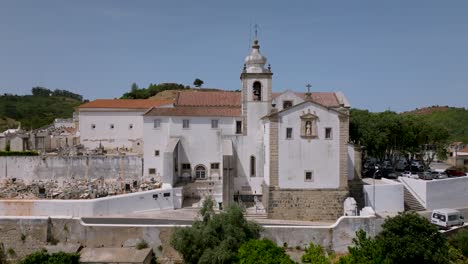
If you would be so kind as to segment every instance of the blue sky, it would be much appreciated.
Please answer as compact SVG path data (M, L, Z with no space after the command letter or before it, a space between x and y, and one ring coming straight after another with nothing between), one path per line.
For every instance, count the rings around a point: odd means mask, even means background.
M128 90L133 81L145 88L149 83L176 82L191 85L196 77L202 79L207 87L230 89L240 89L239 75L249 47L249 26L258 22L261 50L273 67L273 91L290 90L305 91L305 84L311 83L315 91L343 91L353 106L378 111L386 110L403 111L430 105L445 105L468 107L468 0L434 1L430 0L354 1L260 1L199 1L189 0L185 1L55 0L0 0L0 93L29 94L32 86L43 86L53 89L66 89L83 95L89 99L118 97Z

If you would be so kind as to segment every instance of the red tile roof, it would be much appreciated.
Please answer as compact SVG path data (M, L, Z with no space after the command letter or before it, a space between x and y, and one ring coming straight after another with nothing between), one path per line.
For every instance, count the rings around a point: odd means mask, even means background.
M78 107L79 109L90 108L109 108L130 109L148 109L152 107L171 104L173 103L173 100L164 100L142 99L97 99L84 104L83 104Z
M145 116L209 116L230 117L236 117L241 116L241 107L204 107L182 106L177 106L170 108L153 108L146 113Z
M466 146L462 149L457 151L460 152L467 152L468 154L468 146Z
M212 91L208 92L196 91L183 91L178 94L176 101L176 106L212 106L227 107L225 106L234 107L241 107L241 92L221 91Z

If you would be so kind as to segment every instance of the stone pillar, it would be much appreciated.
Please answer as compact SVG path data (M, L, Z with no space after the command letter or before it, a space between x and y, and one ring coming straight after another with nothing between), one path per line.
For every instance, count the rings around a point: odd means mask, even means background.
M274 115L270 117L270 119L269 140L270 150L270 169L269 167L270 173L270 186L279 186L279 153L278 148L279 150L278 141L278 115Z
M359 145L355 146L354 147L354 167L355 179L361 179L362 177L362 154L361 149Z
M346 189L348 186L348 152L349 130L349 113L348 109L342 108L340 111L339 120L340 124L339 139L340 151L339 172L340 176L339 187L341 189Z

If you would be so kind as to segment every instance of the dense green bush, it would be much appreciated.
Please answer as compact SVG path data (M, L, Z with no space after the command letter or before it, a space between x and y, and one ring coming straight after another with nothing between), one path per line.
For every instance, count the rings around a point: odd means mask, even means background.
M364 231L357 231L357 238L353 240L355 247L349 247L349 255L341 258L339 263L343 264L360 263L425 263L449 263L450 259L449 254L449 247L446 238L439 232L437 228L426 219L414 213L403 213L391 218L387 218L382 226L383 230L374 239L367 237Z
M319 245L315 245L312 243L310 243L309 247L305 248L305 252L301 259L303 263L322 264L330 264L331 262L329 258L327 257L326 253L323 248Z
M290 259L290 258L285 252L283 248L279 247L274 243L267 239L260 240L251 240L245 243L239 248L238 255L238 263L243 264L256 264L254 263L263 264L291 264L296 263Z
M176 228L171 238L171 244L183 257L185 263L230 263L235 262L239 247L245 242L251 239L259 239L261 227L254 222L248 221L244 218L244 210L240 206L235 204L228 207L226 211L215 215L213 208L214 202L212 198L208 198L203 203L200 213L201 219L196 220L191 227L181 228Z
M38 251L27 256L18 263L21 264L79 264L79 261L80 255L76 253L67 253L61 252L57 253L49 254L45 251Z
M34 151L0 151L0 156L37 156L39 155L38 152Z
M461 254L463 254L467 259L468 257L468 230L466 229L459 231L457 234L449 239L450 244L454 247L459 250Z

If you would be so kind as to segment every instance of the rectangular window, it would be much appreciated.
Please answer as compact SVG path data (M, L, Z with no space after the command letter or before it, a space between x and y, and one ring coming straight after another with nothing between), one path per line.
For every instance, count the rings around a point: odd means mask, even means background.
M188 129L189 128L189 124L190 124L188 119L184 119L183 122L183 127L184 129Z
M305 174L305 181L307 181L312 182L313 180L313 172L311 171L306 171Z
M133 124L129 124L129 129L133 129Z
M155 150L155 156L159 156L160 155L160 151L159 150Z
M325 128L325 139L332 139L332 128Z
M149 174L156 174L156 169L154 168L149 168Z
M190 164L188 163L183 163L182 166L182 170L190 170L191 168Z
M211 163L211 169L216 170L220 169L219 168L219 165L221 164L217 163Z
M96 127L96 125L95 124L91 124L91 129L95 129Z
M211 121L211 128L215 129L218 128L218 120L214 119L212 120Z
M165 193L164 192L163 197L170 197L170 193Z
M284 102L283 100L283 110L292 107L293 103L293 102L289 100L285 100Z
M241 134L242 132L242 121L236 121L236 134Z
M114 124L110 124L110 129L114 129Z
M154 128L160 128L161 122L161 120L159 119L155 119L154 122Z
M286 139L292 139L292 128L286 128Z

